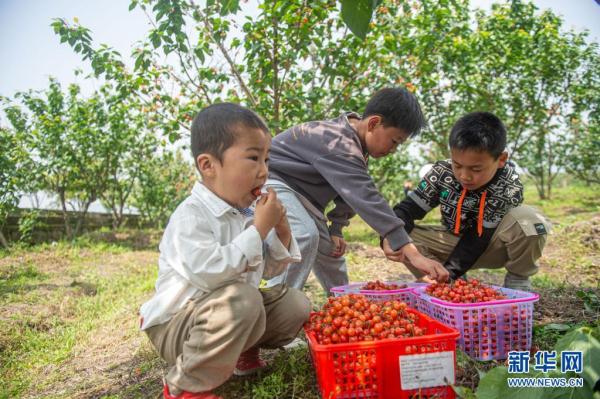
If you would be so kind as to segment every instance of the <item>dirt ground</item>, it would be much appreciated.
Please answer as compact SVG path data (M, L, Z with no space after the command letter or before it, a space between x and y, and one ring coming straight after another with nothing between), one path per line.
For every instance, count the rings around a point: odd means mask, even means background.
M38 390L34 387L26 397L39 398L51 396L78 398L97 398L115 394L121 397L145 396L154 397L159 394L161 377L166 365L158 359L145 336L136 330L138 303L132 303L120 312L119 321L103 327L95 333L91 340L77 343L74 356L64 364L50 366L38 377L42 382L58 368L63 377L48 384L49 389ZM565 227L565 231L577 234L581 239L581 243L589 252L585 266L555 267L567 255L568 248L563 248L561 238L556 236L550 236L540 264L540 275L546 275L551 281L565 282L559 286L543 285L535 287L540 294L540 300L535 306L534 317L536 325L551 323L574 324L586 321L592 322L598 316L583 312L584 302L576 293L583 288L599 297L598 280L600 265L600 215L586 221ZM398 280L411 281L411 277L403 266L386 260L379 248L359 243L351 243L348 248L348 260L350 279L354 281L378 280ZM157 236L147 237L137 234L121 236L107 233L95 238L126 244L137 251L112 254L109 259L100 260L90 254L89 267L102 267L104 273L117 273L120 265L132 261L131 257L142 257L145 264L155 264L158 256L156 250ZM45 273L61 276L61 269L65 266L60 255L49 251L28 254L18 261L21 264L34 264ZM10 312L28 312L46 314L60 312L60 305L51 304L45 309L31 309L24 303L10 308L2 306L0 317L10 317ZM457 382L461 385L475 387L478 381L475 365L468 363L457 372ZM84 286L65 278L57 278L51 284L71 284L72 295L94 295L93 287ZM306 289L316 305L325 300L322 291L315 277L311 276ZM503 273L480 271L472 274L486 282L501 285ZM6 264L16 259L0 259L0 271L6 272ZM135 395L128 395L128 391L135 391Z

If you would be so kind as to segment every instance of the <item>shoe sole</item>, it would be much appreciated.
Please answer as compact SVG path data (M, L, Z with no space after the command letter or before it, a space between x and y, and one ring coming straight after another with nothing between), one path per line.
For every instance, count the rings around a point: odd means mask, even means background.
M240 370L236 368L233 373L234 375L239 376L247 376L255 374L266 368L266 366L264 367L260 367L248 370Z

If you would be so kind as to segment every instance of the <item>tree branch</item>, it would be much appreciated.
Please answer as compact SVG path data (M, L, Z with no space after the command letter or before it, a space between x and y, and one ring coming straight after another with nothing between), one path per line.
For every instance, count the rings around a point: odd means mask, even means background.
M215 33L208 17L205 13L203 13L199 6L190 1L189 5L195 9L204 21L210 38L216 44L229 65L231 70L238 82L238 83L252 104L253 107L257 107L258 103L244 81L234 62L230 56L222 41L219 39Z
M278 75L279 74L278 65L278 22L276 17L274 13L273 14L271 20L273 31L273 46L272 57L273 79L273 89L274 111L274 117L273 117L276 127L276 133L280 133L280 97Z

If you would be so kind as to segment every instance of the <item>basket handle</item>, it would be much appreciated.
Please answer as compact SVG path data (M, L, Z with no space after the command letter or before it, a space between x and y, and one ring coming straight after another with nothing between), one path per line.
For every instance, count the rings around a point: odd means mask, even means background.
M535 293L532 293L532 296L528 298L521 298L505 299L493 301L474 303L455 303L441 300L437 298L427 295L432 303L434 303L446 306L467 307L477 307L495 305L509 304L527 302L534 302L539 300L539 294Z

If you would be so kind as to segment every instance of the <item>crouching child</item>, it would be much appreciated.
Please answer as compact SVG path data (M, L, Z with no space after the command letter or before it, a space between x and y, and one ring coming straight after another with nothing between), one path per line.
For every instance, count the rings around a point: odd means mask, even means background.
M504 287L529 291L532 287L528 278L538 271L537 261L540 257L551 225L536 209L523 204L523 188L514 163L509 161L506 149L506 130L500 119L489 112L472 112L460 118L452 128L449 140L451 159L437 162L413 191L409 192L408 196L394 207L395 214L403 220L412 240L421 253L443 263L452 280L458 278L474 268L502 268L506 270ZM422 219L429 211L440 206L442 226L415 225L415 220ZM425 281L432 281L406 259L407 266L416 277ZM399 255L383 242L384 251L390 260L398 260Z
M218 399L211 391L222 384L234 374L245 375L261 369L265 364L260 358L260 348L276 348L292 342L309 316L311 302L301 291L282 285L259 290L260 279L268 279L284 271L289 263L301 261L298 245L291 233L285 210L274 191L260 193L268 175L267 165L270 148L271 136L264 122L254 112L235 104L224 103L212 105L202 110L194 119L191 131L191 146L194 162L203 180L195 184L189 197L182 202L171 216L160 244L159 269L155 295L141 307L141 326L160 355L170 366L163 389L164 398Z

